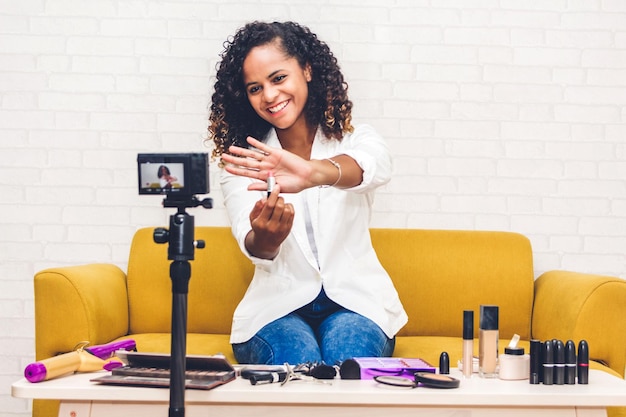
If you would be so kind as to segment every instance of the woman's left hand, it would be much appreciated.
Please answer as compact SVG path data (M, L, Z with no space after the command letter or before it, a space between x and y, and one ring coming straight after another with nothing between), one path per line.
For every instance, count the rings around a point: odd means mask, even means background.
M229 147L230 154L222 153L222 159L226 164L225 170L232 174L256 179L260 181L251 184L247 189L262 191L267 189L267 179L271 171L280 187L282 192L289 193L295 193L315 185L311 183L312 167L310 162L290 152L283 149L271 147L249 136L247 141L253 148L244 148L236 146Z

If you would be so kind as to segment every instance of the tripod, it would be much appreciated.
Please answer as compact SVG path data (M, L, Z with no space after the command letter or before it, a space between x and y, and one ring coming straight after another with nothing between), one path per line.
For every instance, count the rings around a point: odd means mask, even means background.
M200 249L204 248L205 241L194 241L194 218L186 212L186 208L201 205L205 208L212 208L212 200L208 198L201 201L194 196L188 199L175 199L168 196L163 202L164 207L177 207L177 213L170 216L169 229L160 228L154 229L153 238L157 244L169 243L168 252L168 259L172 261L170 265L170 276L172 283L172 306L170 372L170 396L169 417L184 417L186 357L187 307L188 284L191 276L191 267L189 261L194 259L194 251L196 247Z

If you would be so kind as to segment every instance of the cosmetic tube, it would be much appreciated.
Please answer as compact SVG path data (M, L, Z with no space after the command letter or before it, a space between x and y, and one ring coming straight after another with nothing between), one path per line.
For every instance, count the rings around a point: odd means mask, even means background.
M529 384L539 384L541 381L542 369L542 361L541 357L542 349L542 344L540 340L532 339L530 342L530 359Z
M578 349L577 361L578 367L578 384L588 384L589 372L589 348L587 340L582 340L579 342Z
M479 375L484 378L498 378L498 345L499 331L498 327L499 311L498 306L492 305L480 305L480 312L479 337Z
M272 171L270 171L268 175L267 182L267 197L269 198L270 195L274 189L276 182L276 180Z
M554 379L554 359L553 342L550 340L544 342L542 351L543 369L543 385L553 385Z
M576 384L576 369L577 365L576 356L576 348L574 343L572 340L568 340L565 345L565 384L570 385Z
M449 374L450 372L450 363L449 354L445 351L440 354L439 365L439 373L442 374Z
M565 345L561 340L557 340L554 346L554 385L565 385Z
M464 310L463 315L463 345L462 372L465 378L471 378L473 371L473 346L474 314L474 310Z

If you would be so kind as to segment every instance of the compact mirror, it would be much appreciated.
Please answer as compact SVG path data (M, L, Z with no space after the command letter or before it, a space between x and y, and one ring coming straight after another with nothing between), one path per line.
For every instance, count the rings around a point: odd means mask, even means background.
M430 373L431 372L416 372L414 380L398 376L385 376L381 375L373 377L375 381L382 384L398 387L415 388L421 385L431 388L442 388L446 389L453 388L458 388L460 384L460 380L446 375Z
M394 376L379 375L374 377L375 381L382 384L389 385L397 387L416 388L418 383L413 380L404 377Z
M425 372L416 372L415 375L415 384L421 384L427 387L436 388L458 388L461 381L448 375L441 374L437 374Z

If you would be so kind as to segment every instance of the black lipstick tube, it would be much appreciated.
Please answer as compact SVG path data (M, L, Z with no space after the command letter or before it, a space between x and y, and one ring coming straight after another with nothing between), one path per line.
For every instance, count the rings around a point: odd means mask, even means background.
M580 340L578 347L578 358L577 362L578 376L578 384L588 384L589 366L589 348L588 344L586 340Z
M543 347L542 351L543 357L543 385L553 385L554 373L554 361L553 342L550 340L543 342Z
M555 365L554 378L554 385L565 385L565 346L561 340L557 340L554 346L554 361Z
M534 339L530 341L530 365L529 384L538 384L541 382L542 366L542 343L538 340Z
M576 384L577 363L576 356L576 346L572 340L568 340L565 345L565 384L570 385Z

